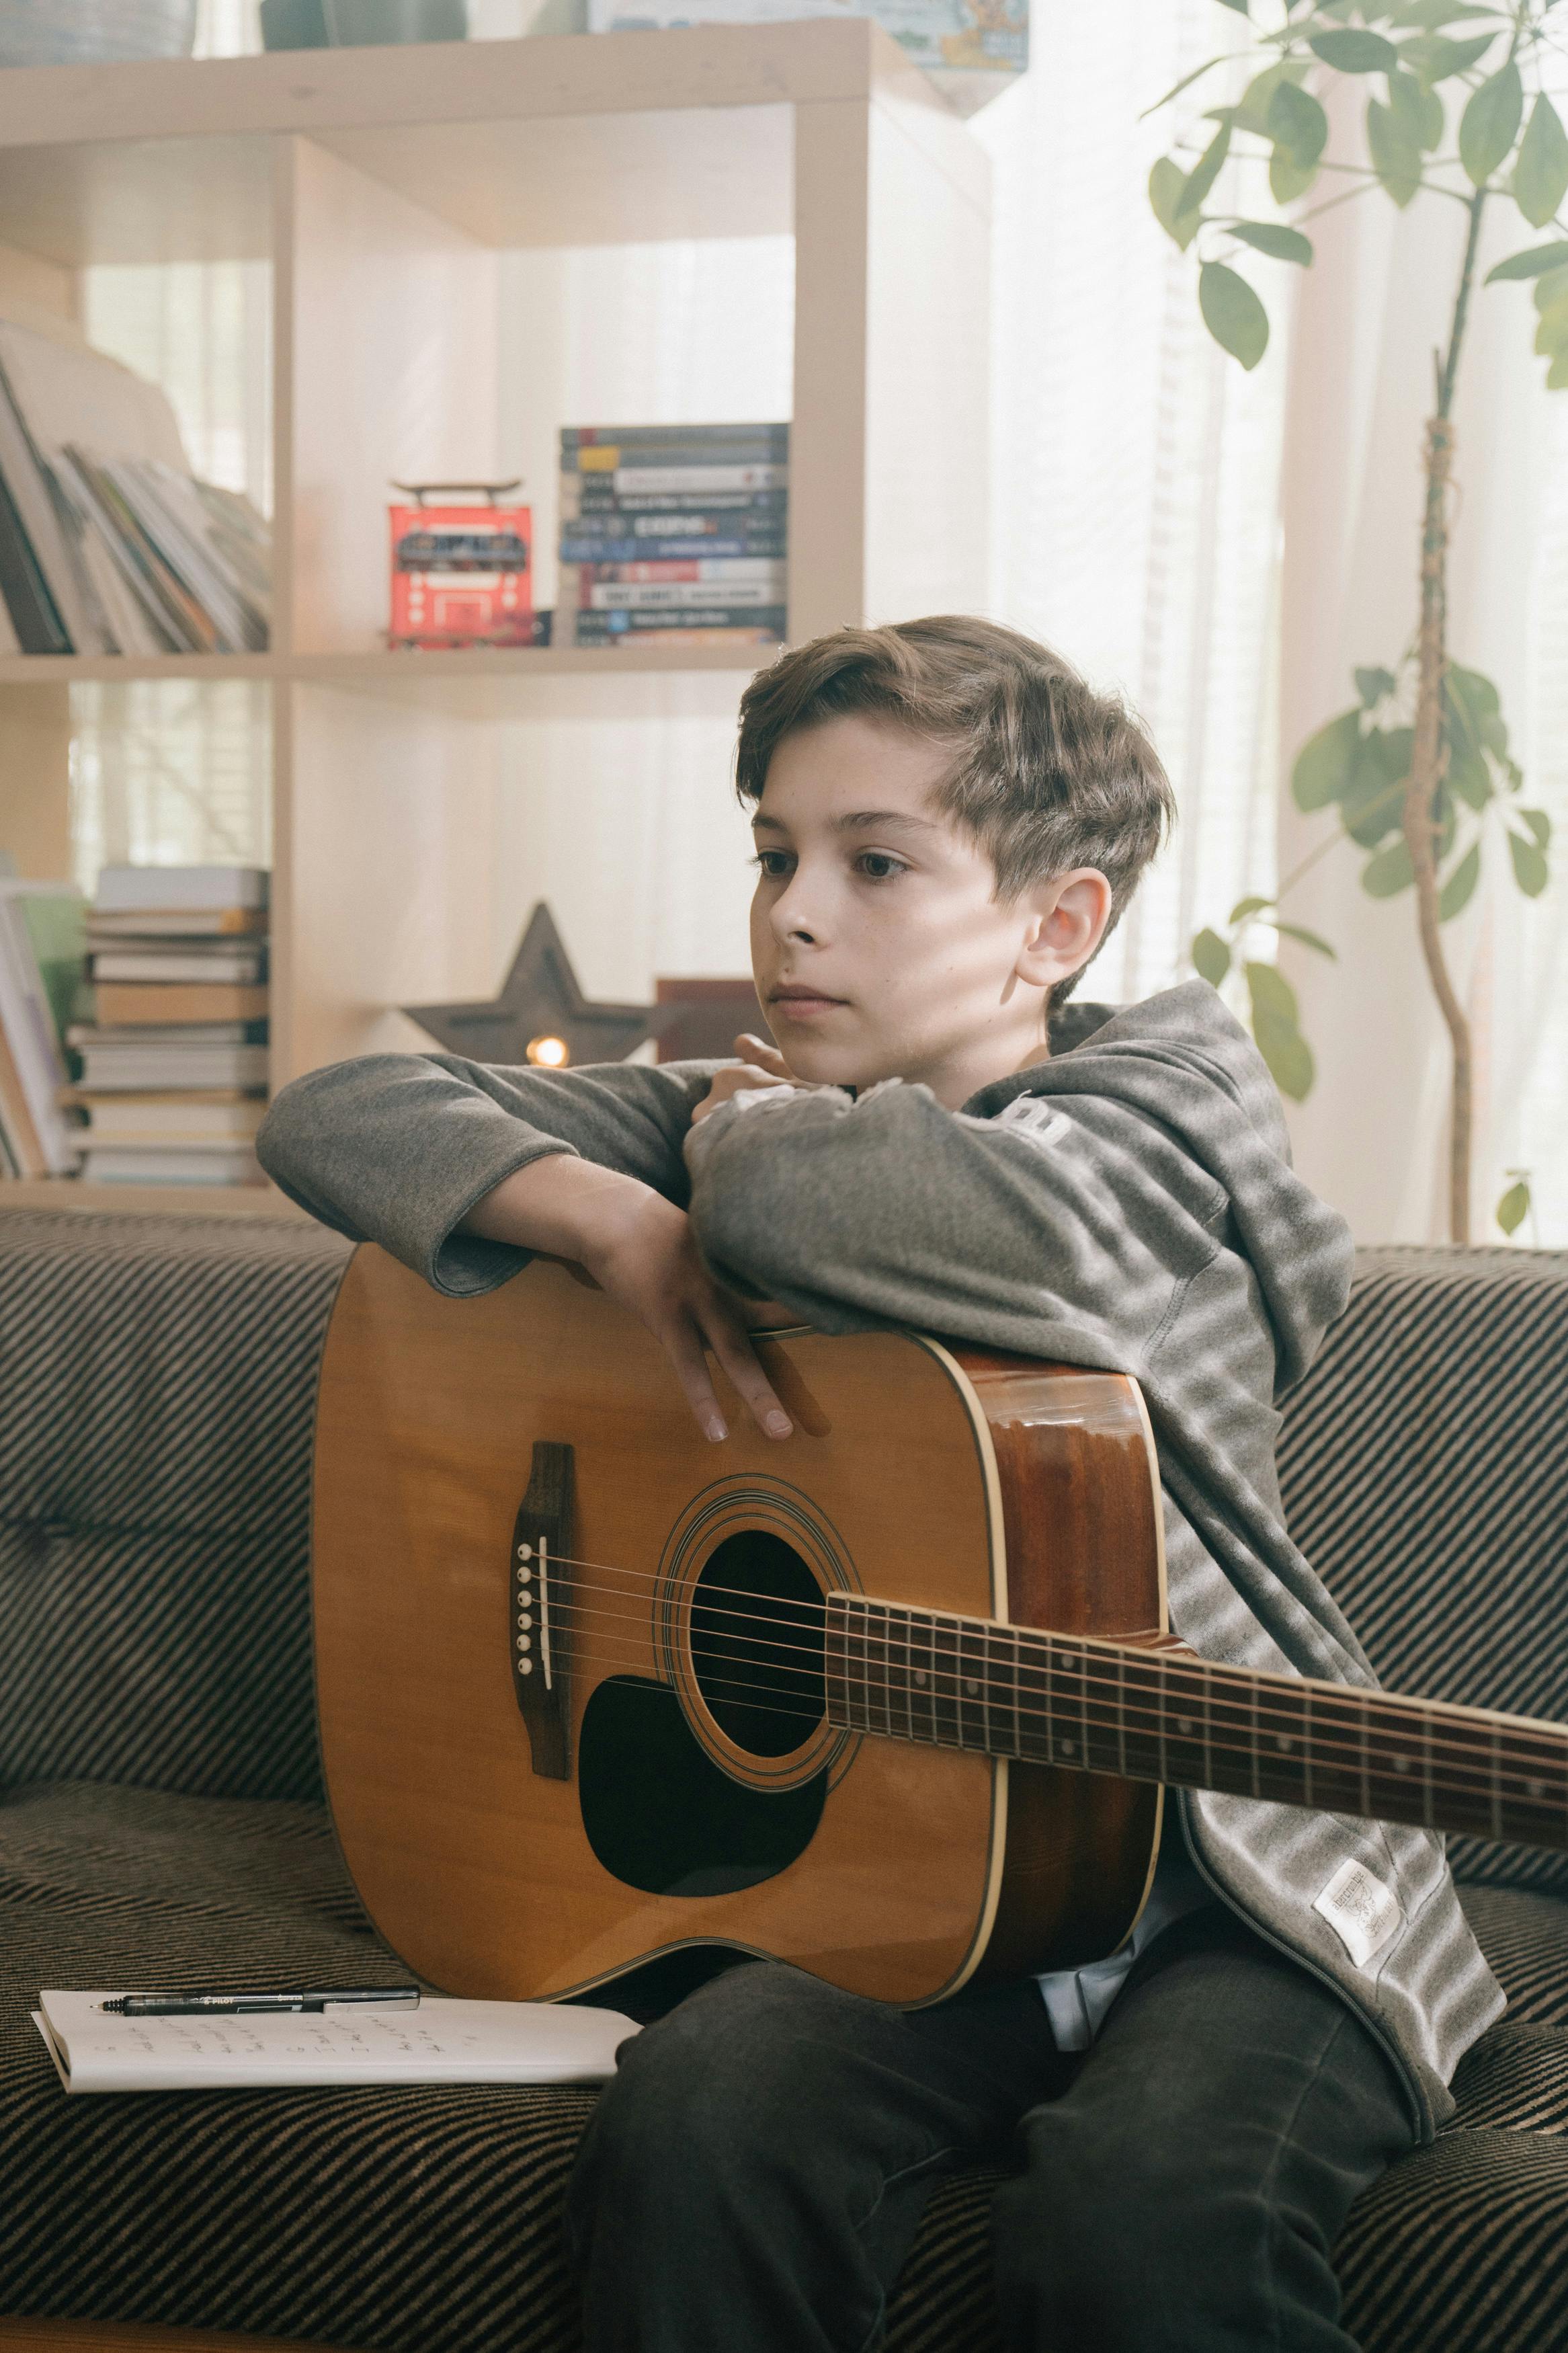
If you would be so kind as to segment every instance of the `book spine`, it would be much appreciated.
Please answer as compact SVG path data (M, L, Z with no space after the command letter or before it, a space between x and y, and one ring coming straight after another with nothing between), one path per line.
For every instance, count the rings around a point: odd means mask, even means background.
M660 446L673 443L716 447L737 442L763 444L770 448L787 448L791 427L787 421L778 422L629 427L562 427L559 435L562 450L597 447Z
M787 553L784 535L774 530L745 537L668 535L631 537L585 534L574 528L563 533L559 553L563 562L624 565L649 561L690 561L756 559L784 560Z
M100 984L95 991L99 1023L107 1029L121 1025L153 1026L261 1018L268 1010L267 988L227 984L136 983L115 982Z
M774 518L778 528L784 529L788 507L788 487L757 491L636 492L617 494L612 479L572 475L561 478L561 512L563 519L593 516L671 515L729 520L735 517Z
M661 642L677 643L700 634L738 632L761 643L782 639L786 632L787 607L781 604L739 607L725 604L696 605L682 608L658 607L654 608L579 611L575 617L575 641L579 646L614 644L646 633L659 632Z
M35 556L5 476L0 472L0 595L4 596L20 650L28 655L69 653L73 647Z
M730 610L749 610L782 603L785 586L783 581L751 582L678 582L595 583L584 592L582 610L605 611L657 609L679 614L689 608L721 604Z
M716 492L784 489L788 481L788 466L760 462L744 464L705 464L618 467L608 478L613 483L617 496L663 492Z

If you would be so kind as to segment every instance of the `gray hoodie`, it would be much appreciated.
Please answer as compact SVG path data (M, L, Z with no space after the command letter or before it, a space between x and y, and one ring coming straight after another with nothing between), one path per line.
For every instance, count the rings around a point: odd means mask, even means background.
M1274 1463L1279 1400L1301 1377L1349 1293L1352 1250L1347 1227L1293 1175L1279 1101L1255 1046L1207 985L1195 981L1121 1010L1068 1004L1052 1025L1052 1058L982 1090L953 1113L921 1085L889 1081L856 1098L837 1088L759 1091L689 1124L715 1064L604 1065L560 1073L488 1067L448 1056L372 1056L309 1074L279 1094L258 1142L263 1165L292 1198L345 1234L379 1242L441 1290L461 1296L493 1289L526 1262L526 1252L454 1230L469 1209L512 1170L564 1149L639 1177L689 1210L698 1241L714 1271L829 1333L894 1324L1011 1352L1128 1372L1142 1383L1159 1449L1173 1630L1212 1659L1363 1684L1373 1679L1352 1630L1287 1532ZM1452 2109L1446 2085L1460 2055L1505 2005L1460 1912L1439 1839L1424 1831L1208 1792L1183 1797L1186 1840L1202 1873L1257 1927L1332 1983L1373 2028L1409 2087L1416 2129L1428 2136ZM1352 1862L1363 1872L1361 1919L1336 1902L1335 1883ZM1366 1952L1366 1899L1379 1941Z

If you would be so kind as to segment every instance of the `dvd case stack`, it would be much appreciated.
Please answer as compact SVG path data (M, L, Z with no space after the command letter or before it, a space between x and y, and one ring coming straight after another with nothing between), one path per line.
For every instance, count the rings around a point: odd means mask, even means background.
M88 1117L82 1176L89 1182L227 1185L262 1182L253 1143L265 1109L268 1029L267 950L268 875L254 867L118 867L104 869L87 926L97 1018L67 1033L83 1065L74 1100Z
M563 428L561 436L560 563L554 642L575 645L778 643L787 633L788 424Z

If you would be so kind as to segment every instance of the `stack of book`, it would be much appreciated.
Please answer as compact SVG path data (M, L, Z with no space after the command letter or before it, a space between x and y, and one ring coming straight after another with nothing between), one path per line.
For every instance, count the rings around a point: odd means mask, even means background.
M262 650L268 645L270 556L268 525L245 498L194 479L172 410L161 391L93 349L0 321L0 652L149 655Z
M783 641L787 617L788 424L563 428L561 436L560 566L553 638L557 644L594 645Z
M251 867L115 867L103 870L88 927L97 1018L67 1033L83 1062L75 1102L88 1115L82 1176L89 1182L237 1184L261 1181L253 1142L262 1116L267 1076L267 872Z
M0 1178L33 1180L75 1174L80 1139L60 1101L67 1082L66 1039L86 987L85 902L73 884L27 881L0 874Z

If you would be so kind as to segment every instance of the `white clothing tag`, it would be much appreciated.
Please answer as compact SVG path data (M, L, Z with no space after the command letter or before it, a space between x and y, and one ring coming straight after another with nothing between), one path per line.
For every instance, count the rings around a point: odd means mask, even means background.
M1340 1866L1311 1906L1335 1931L1357 1968L1364 1968L1393 1935L1403 1917L1396 1896L1363 1865L1352 1860Z
M1068 1124L1064 1114L1047 1101L1038 1097L1024 1094L1014 1098L996 1117L994 1124L1021 1128L1033 1143L1045 1144L1065 1130Z

